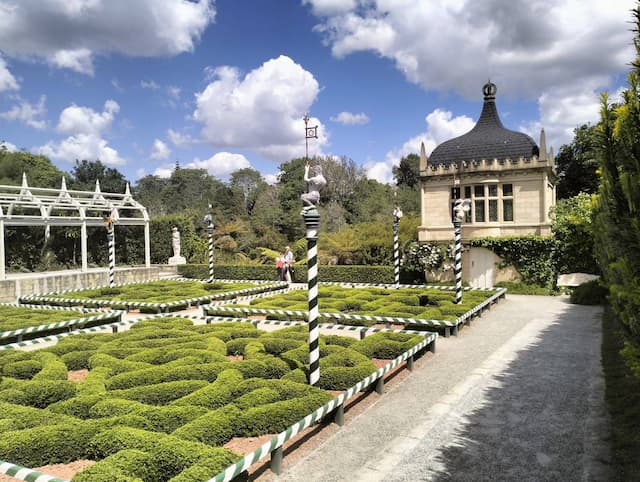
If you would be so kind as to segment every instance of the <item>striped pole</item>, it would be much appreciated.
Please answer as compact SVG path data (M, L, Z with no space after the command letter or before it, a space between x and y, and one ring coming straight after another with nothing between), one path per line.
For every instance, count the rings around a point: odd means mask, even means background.
M400 285L400 267L399 244L399 221L402 214L399 208L395 208L393 214L393 240L394 262L394 281L396 285Z
M462 304L462 269L461 256L462 252L461 233L461 227L462 223L460 219L454 218L453 225L454 223L454 262L455 284L456 289L455 300L455 304Z
M213 216L210 211L204 218L205 223L207 224L208 240L209 269L209 275L208 282L211 283L214 281L213 256L214 252L213 236L214 226L213 220ZM213 207L209 204L209 211Z
M109 276L109 287L115 287L115 248L114 231L114 227L112 223L107 227L108 246Z
M317 383L320 377L319 362L319 339L318 317L319 313L318 306L318 290L317 277L318 273L317 262L317 249L318 229L320 221L320 216L315 207L302 212L306 228L307 250L308 276L308 303L309 311L308 316L309 338L309 359L310 363L309 378L309 384L313 385Z

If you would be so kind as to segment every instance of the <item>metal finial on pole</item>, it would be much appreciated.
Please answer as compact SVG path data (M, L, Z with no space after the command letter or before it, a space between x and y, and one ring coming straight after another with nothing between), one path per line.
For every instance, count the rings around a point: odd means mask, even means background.
M208 204L209 212L205 215L204 220L207 226L208 240L208 246L209 268L209 275L208 282L212 283L214 279L213 256L214 253L213 236L214 227L213 216L211 212L212 205Z
M114 219L112 213L103 216L103 222L105 223L105 227L107 231L108 247L109 278L109 287L115 287L115 250L114 227Z
M314 126L308 127L308 123L310 119L306 113L303 119L305 126L305 158L308 162L308 139L314 138L317 139L319 134L317 132L318 126Z

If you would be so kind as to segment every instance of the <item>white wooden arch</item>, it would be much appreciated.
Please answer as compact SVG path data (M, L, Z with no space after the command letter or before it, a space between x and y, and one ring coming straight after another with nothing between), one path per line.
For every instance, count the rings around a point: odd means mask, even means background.
M149 217L145 207L133 199L128 182L124 193L102 193L98 179L94 191L68 190L63 176L60 189L30 187L24 172L21 186L13 185L0 185L0 279L6 278L5 256L5 226L44 226L47 237L51 226L81 226L81 245L82 271L87 271L87 227L105 226L104 215L109 214L114 223L122 225L144 226L145 266L150 268L150 244Z

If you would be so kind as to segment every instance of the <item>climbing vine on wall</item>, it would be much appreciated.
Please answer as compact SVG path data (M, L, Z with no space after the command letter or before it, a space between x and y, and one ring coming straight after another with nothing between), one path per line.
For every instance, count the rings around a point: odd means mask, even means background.
M503 259L503 267L511 265L515 267L521 275L524 282L530 284L534 284L550 288L554 286L556 278L556 267L552 256L555 244L554 238L535 235L489 238L478 238L469 240L468 244L473 247L482 247L490 250Z

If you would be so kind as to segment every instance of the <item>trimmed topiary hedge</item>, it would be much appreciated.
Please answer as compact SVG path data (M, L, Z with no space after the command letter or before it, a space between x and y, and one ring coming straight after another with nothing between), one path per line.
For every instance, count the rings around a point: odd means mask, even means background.
M318 280L322 282L380 283L394 283L394 278L393 266L338 266L320 265L318 269ZM214 276L219 279L250 280L277 280L277 274L275 265L214 265ZM204 279L209 277L208 265L187 264L178 266L178 273L185 278ZM296 265L293 282L307 282L307 268L303 265Z

